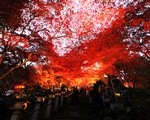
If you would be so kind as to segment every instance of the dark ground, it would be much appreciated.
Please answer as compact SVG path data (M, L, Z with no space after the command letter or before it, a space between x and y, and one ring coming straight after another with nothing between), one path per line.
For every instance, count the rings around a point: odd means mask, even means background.
M85 95L85 93L84 91L81 95L80 93L79 102L77 103L72 103L70 98L67 100L65 100L65 103L63 107L59 108L60 109L56 112L52 112L49 120L150 120L150 90L140 89L132 89L133 95L133 106L129 113L128 111L127 113L126 109L120 110L114 110L106 109L103 113L103 118L101 118L98 116L94 119L89 119L92 118L91 107L91 106L88 102L88 96ZM27 110L23 111L20 115L20 120L31 120L31 116L33 115L28 113L32 113L34 110L35 104L33 103L28 106L30 106ZM44 108L40 110L38 116L38 120L44 120L45 110L46 110L45 107L42 107ZM7 114L3 120L10 120L12 113L11 114ZM47 104L43 102L42 106L44 106Z
M91 116L90 105L88 103L88 97L83 94L81 94L79 98L79 102L77 103L73 103L72 104L71 99L69 99L65 106L62 108L56 113L55 113L51 116L51 120L89 120L89 119Z
M130 111L131 112L127 112L126 109L120 110L117 109L113 110L107 109L103 112L103 116L101 119L100 116L98 116L94 119L92 117L91 110L91 106L92 105L88 104L88 97L84 94L80 95L80 99L78 104L72 104L68 103L66 106L61 109L56 113L52 114L51 119L52 120L150 120L150 91L148 90L138 89L134 89L133 91L132 89L133 95L133 106Z

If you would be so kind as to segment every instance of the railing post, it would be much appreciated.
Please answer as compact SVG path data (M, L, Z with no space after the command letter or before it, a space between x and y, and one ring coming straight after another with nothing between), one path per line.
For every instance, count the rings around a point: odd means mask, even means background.
M64 102L64 97L63 93L60 97L60 107L62 107Z
M14 106L10 109L14 110L14 111L10 119L11 120L17 120L19 116L19 115L21 112L22 111L25 109L26 109L27 105L27 99L20 98L16 98L14 104ZM25 105L26 102L26 107Z
M14 111L12 117L11 115L11 119L9 120L17 120L19 116L20 112L21 111Z
M59 106L60 99L60 95L61 95L60 91L58 92L56 92L55 95L54 108L54 112L56 112Z
M37 120L38 112L40 111L38 111L40 108L41 103L39 102L37 102L34 110L35 111L32 116L32 120Z
M36 103L33 115L32 116L32 120L37 120L38 115L41 104L41 103L45 102L45 96L39 94L39 95L37 96Z
M55 97L54 106L54 112L56 112L58 108L59 102L59 96L57 96Z
M52 98L49 98L48 100L48 104L46 109L45 118L45 119L49 119L52 106Z

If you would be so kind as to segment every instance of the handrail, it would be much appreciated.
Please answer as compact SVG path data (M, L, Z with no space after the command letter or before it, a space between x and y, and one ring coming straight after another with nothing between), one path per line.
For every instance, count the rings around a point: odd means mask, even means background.
M27 114L19 118L18 120L20 120L26 117L31 115L36 112L41 110L52 104L52 103L45 105L40 108L41 109L34 110L34 111Z

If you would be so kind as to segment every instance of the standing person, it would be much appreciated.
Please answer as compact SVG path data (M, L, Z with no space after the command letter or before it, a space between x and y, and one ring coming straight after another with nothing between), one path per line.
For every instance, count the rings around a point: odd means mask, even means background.
M106 109L110 108L110 105L111 93L109 88L106 88L104 91L103 96L104 108Z
M92 119L93 119L99 116L100 118L103 110L103 100L101 91L101 87L97 84L94 84L93 89L91 92L92 102Z
M132 104L130 94L132 93L129 93L128 89L124 87L123 86L121 93L123 100L125 108L126 107L127 107L131 108L132 106Z
M73 90L71 103L74 104L78 104L79 100L79 93L80 93L78 89L76 88L78 87L74 87Z
M0 91L0 120L2 119L2 115L3 107L3 102L2 93Z
M0 120L6 120L6 117L7 119L10 114L10 109L14 95L14 91L12 90L8 90L4 96L3 95L2 106L2 112L1 110L2 114L1 112L2 116L1 115L2 119Z
M90 89L88 85L86 88L86 95L89 96L89 91Z

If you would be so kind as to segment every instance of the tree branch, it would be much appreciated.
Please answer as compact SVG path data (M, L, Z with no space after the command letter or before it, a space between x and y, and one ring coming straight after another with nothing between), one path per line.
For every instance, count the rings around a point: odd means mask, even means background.
M15 69L16 69L22 66L30 59L32 54L29 54L28 58L23 62L21 64L14 67L9 70L0 77L0 80L7 76L7 75Z

